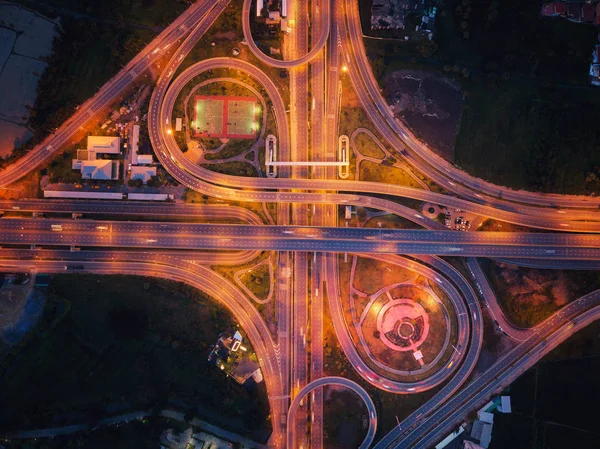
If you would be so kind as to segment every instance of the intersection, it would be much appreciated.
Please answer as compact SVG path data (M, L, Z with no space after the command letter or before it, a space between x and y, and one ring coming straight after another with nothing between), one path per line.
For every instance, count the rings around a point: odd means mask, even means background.
M526 330L515 328L503 317L493 293L474 257L536 262L540 267L557 268L579 264L595 269L600 256L600 198L542 194L512 190L474 178L441 159L397 121L381 95L364 50L356 0L316 0L311 3L313 48L308 46L305 2L291 2L297 22L289 43L291 59L282 61L265 56L252 40L249 22L252 1L245 0L242 12L243 31L250 49L262 64L290 70L291 98L288 109L277 87L261 67L240 59L219 57L196 62L177 75L181 63L231 1L199 0L151 43L53 135L0 175L0 186L6 186L33 170L67 145L76 133L153 63L154 58L169 56L152 93L148 118L150 140L160 164L183 186L220 200L278 204L277 224L268 224L248 209L236 206L33 200L0 201L0 209L6 212L58 214L86 214L86 219L4 217L0 221L0 266L41 269L51 273L65 271L71 262L83 265L85 271L101 273L139 273L182 281L201 289L231 310L249 335L264 370L273 424L272 446L323 448L323 397L320 388L301 406L293 398L323 377L323 309L328 306L338 341L356 373L370 385L395 394L412 394L445 383L434 397L381 439L375 447L430 447L489 395L501 389L573 333L600 316L600 294L596 291L569 304L537 327ZM277 123L278 161L336 162L339 110L338 87L343 65L348 68L349 77L363 107L374 126L411 167L443 187L445 194L392 184L338 179L336 167L279 167L277 178L247 178L216 173L193 163L182 153L171 131L175 103L182 88L198 75L216 69L238 70L260 84L268 94ZM348 333L341 304L338 254L364 254L421 273L447 292L460 316L458 336L463 352L452 355L453 368L435 372L423 381L408 383L390 379L366 362ZM251 301L232 283L209 268L216 262L234 266L251 260L262 250L279 251L278 272L290 275L277 283L277 337L273 337ZM471 212L476 215L532 228L532 232L456 232L394 200L407 198ZM482 299L487 302L517 346L475 381L465 384L479 357L483 338ZM338 226L338 207L347 205L368 207L400 216L425 229L403 230ZM472 277L467 278L439 256L465 257ZM135 221L136 217L191 218L197 223L166 221ZM374 437L378 418L369 409L370 439ZM92 219L95 214L127 217L132 221ZM310 111L305 100L309 87L316 101ZM309 332L311 337L309 352L302 336Z

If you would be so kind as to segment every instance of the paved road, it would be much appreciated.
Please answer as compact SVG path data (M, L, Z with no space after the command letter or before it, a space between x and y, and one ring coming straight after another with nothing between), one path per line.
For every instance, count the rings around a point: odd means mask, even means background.
M465 387L440 407L432 407L429 402L419 409L421 414L418 419L402 422L377 444L374 448L428 448L443 437L444 433L463 419L469 411L484 403L496 392L505 388L524 372L535 364L545 355L566 339L585 326L600 318L600 291L595 291L566 306L551 317L528 339L511 350L484 373Z
M341 228L298 226L264 226L224 224L102 221L98 220L84 220L3 218L0 222L0 244L17 244L97 246L115 246L135 248L256 250L386 253L403 254L428 254L454 256L528 258L594 260L600 259L600 236L587 234L533 233L508 233L488 232L466 233L446 231L363 228Z
M126 201L128 202L118 201L47 200L29 199L27 200L0 200L0 211L11 212L29 212L47 214L79 214L122 215L152 217L174 217L187 218L191 221L198 220L217 222L225 220L237 220L241 222L252 224L264 224L260 217L247 208L228 205L229 204L214 205L144 202Z
M125 90L130 87L137 77L170 51L183 36L215 6L213 0L199 0L189 8L161 33L137 55L116 75L112 78L89 100L82 104L76 112L53 134L49 136L40 144L35 147L26 155L0 173L0 186L5 186L16 181L44 162L50 160L56 152L73 143L71 139L93 120L97 114L114 103Z
M547 208L537 208L534 215L529 209L523 211L515 205L502 205L503 209L428 191L397 185L360 181L344 181L270 178L266 179L238 177L216 173L198 166L185 158L171 134L167 134L169 118L179 92L194 77L208 70L220 68L227 68L243 71L260 83L269 94L280 129L278 142L285 152L288 146L285 106L274 84L264 72L246 62L232 58L215 58L195 64L184 71L171 85L160 108L158 97L149 117L150 136L160 162L180 182L188 187L214 197L239 201L309 203L329 202L333 204L357 204L372 207L379 207L394 213L397 207L394 202L358 195L330 194L326 197L317 193L273 192L278 189L291 189L309 191L321 190L330 192L335 190L388 195L398 197L405 197L447 206L508 222L542 229L579 232L600 232L600 221L576 221L576 212L561 214L559 210ZM596 213L592 218L599 219ZM590 213L584 211L586 218Z
M101 274L129 274L153 276L186 283L203 291L229 309L246 332L258 357L263 372L273 416L278 416L287 410L287 398L281 398L281 386L282 382L281 363L278 350L264 321L250 300L233 284L207 267L189 262L179 257L160 254L152 254L128 253L129 260L111 260L111 253L107 252L104 257L108 260L85 260L84 264L74 252L72 262L64 260L31 260L7 259L2 261L2 267L17 267L24 270L34 267L43 272L50 273L65 273L65 265L85 266L83 270ZM273 443L279 448L283 443L283 430L273 421ZM98 253L96 259L103 258L102 253ZM23 257L27 257L27 252L23 252Z
M323 377L307 384L297 395L291 403L288 413L288 422L294 422L296 418L296 413L301 401L310 393L314 390L322 387L328 385L342 386L350 389L359 395L365 404L369 418L369 427L365 438L358 449L368 449L372 443L375 436L377 425L377 418L375 406L372 400L366 391L359 385L348 379L340 377ZM287 448L297 448L295 431L288 431L287 436Z
M272 58L264 54L257 46L253 39L251 31L249 17L255 11L252 7L252 0L244 0L242 11L242 28L245 40L253 54L262 62L274 67L283 68L291 68L305 64L314 59L325 46L329 33L330 20L329 16L330 12L330 1L325 1L321 19L321 31L319 39L312 47L310 51L304 55L300 56L294 55L294 59L285 61ZM296 33L301 26L295 27L290 24L292 28L291 34Z
M357 0L336 0L334 8L345 11L337 16L341 39L352 82L362 106L373 124L391 145L399 151L405 150L409 153L405 160L416 167L421 172L447 190L468 198L502 208L508 204L506 200L521 204L520 209L525 210L525 205L535 205L566 208L587 208L594 214L600 205L600 198L588 196L577 196L550 194L542 194L524 191L516 191L500 186L495 185L469 175L447 162L415 137L406 126L395 118L389 106L385 101L372 71L364 47Z

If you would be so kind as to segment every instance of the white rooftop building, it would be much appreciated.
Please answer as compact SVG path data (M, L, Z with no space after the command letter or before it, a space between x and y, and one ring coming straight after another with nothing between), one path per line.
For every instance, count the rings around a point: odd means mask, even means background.
M119 178L119 161L104 159L97 159L95 160L81 161L80 167L82 176L82 179L105 180L114 180Z
M120 164L118 160L102 159L96 158L100 154L120 154L121 140L119 136L88 136L87 150L82 149L78 149L76 158L72 162L72 169L81 171L82 179L105 180L112 180L119 179L119 170Z
M137 166L131 166L131 179L134 180L141 179L145 185L151 177L156 176L156 167L144 166L139 165Z
M137 165L149 165L153 163L153 156L151 155L138 155L137 158Z
M140 126L138 125L133 125L131 137L131 163L134 165L138 164L137 160L138 156L137 154L139 142L139 138Z
M88 141L87 148L88 152L111 154L120 154L121 148L121 138L117 136L89 136Z
M502 413L511 413L511 403L510 396L501 396L501 406L497 409Z

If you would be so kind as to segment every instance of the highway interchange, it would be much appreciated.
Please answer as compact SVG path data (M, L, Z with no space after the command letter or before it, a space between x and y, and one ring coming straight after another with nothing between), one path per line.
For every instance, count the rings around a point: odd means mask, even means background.
M303 18L309 17L306 2L289 1L296 23L286 41L286 61L275 60L262 54L251 37L249 22L251 0L244 0L241 23L249 48L263 64L290 69L292 114L288 117L284 101L265 69L236 58L216 58L199 61L177 74L182 61L229 4L229 0L198 0L89 100L61 128L0 175L0 187L10 184L53 157L157 60L168 56L151 98L148 119L149 135L158 160L177 181L189 188L221 200L278 204L277 225L264 225L264 220L246 208L223 205L204 206L126 202L62 201L0 201L0 211L45 214L85 214L85 219L8 217L0 219L0 257L4 267L62 272L72 263L84 265L86 271L102 273L139 273L178 280L202 289L231 310L249 335L263 368L271 409L274 447L289 447L291 437L296 447L322 448L322 391L314 390L295 416L300 396L323 381L323 306L329 307L335 332L348 360L362 379L377 388L399 394L411 394L445 383L438 393L377 443L377 447L430 447L480 403L505 386L576 330L600 317L600 295L597 291L570 304L534 329L518 329L504 315L475 257L490 257L556 268L578 266L597 270L600 257L600 198L543 194L506 189L472 177L440 158L393 117L379 90L364 49L356 0L314 0L310 6L311 29ZM180 150L171 132L175 102L183 87L199 74L216 69L243 72L260 84L271 100L278 128L278 160L336 160L339 112L338 86L343 64L362 106L378 132L412 168L442 186L445 193L372 182L338 180L335 168L278 170L278 178L245 178L215 173L190 162ZM410 384L391 380L366 361L349 336L341 306L337 253L361 254L424 274L446 291L460 315L459 326L460 353L453 355L453 369L437 371L421 382ZM279 251L279 273L291 273L278 280L277 297L278 334L273 336L250 300L232 283L210 269L213 264L238 265L252 260L263 250ZM394 198L408 198L472 212L480 216L552 232L537 233L453 232L411 208L397 203ZM424 227L424 231L337 227L338 205L361 205L396 214ZM481 301L517 346L474 381L465 384L476 363L484 337ZM470 280L438 256L466 256ZM374 439L377 420L364 388L352 386L368 403L370 428L365 445ZM304 99L310 84L316 107L309 112ZM311 331L310 355L301 336ZM308 50L309 30L315 44ZM314 207L311 219L307 216L307 205ZM168 220L184 218L193 222L180 223ZM155 217L154 221L135 221L141 217ZM323 303L323 290L327 291L328 304ZM310 121L310 142L306 122Z

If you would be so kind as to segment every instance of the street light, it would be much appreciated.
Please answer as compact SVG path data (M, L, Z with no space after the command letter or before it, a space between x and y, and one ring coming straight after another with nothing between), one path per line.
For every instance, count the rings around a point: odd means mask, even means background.
M347 72L348 70L348 68L345 64L343 67L342 65L342 70L343 72Z

